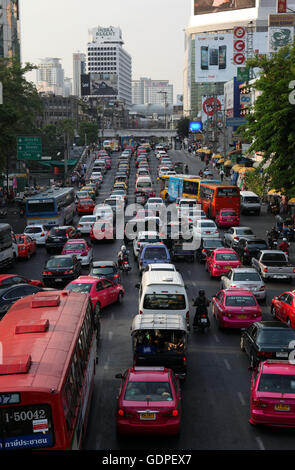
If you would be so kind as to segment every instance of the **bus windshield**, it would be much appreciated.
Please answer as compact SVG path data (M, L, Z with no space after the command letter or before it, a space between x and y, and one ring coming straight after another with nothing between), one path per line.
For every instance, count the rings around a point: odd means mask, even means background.
M27 206L27 208L28 214L33 213L39 213L46 212L50 213L55 212L55 204L53 199L49 199L47 200L34 200L28 201Z

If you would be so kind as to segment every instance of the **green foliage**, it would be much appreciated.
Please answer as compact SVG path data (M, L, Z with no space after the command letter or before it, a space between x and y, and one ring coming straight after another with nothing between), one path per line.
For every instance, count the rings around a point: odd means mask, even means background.
M177 131L179 136L183 138L186 137L188 137L189 133L189 122L190 122L189 118L183 118L179 120L177 124Z
M84 121L80 123L80 124L78 132L80 137L77 143L79 145L84 145L85 143L85 136L87 144L97 142L98 138L98 135L99 127L97 123L92 121Z
M17 58L10 59L0 58L0 80L3 85L3 103L0 107L0 166L6 166L6 157L16 155L16 140L18 135L30 135L39 134L36 128L35 121L35 117L41 110L41 102L36 88L33 83L29 82L25 79L25 74L36 67L28 63L22 66Z
M262 173L257 169L255 171L246 173L244 179L245 185L249 191L253 191L255 193L259 196L261 200L266 200L267 190L268 179L266 174Z
M295 61L295 46L281 48L271 59L266 57L250 59L246 64L251 67L260 67L261 75L253 86L262 93L257 98L252 113L246 115L247 123L240 128L244 136L252 142L249 151L259 151L264 152L264 162L269 162L270 164L267 170L270 180L270 185L273 189L280 190L284 188L284 193L290 196L294 195L295 177L295 166L293 162L295 153L295 105L289 102L290 92L289 83L295 79L294 65Z

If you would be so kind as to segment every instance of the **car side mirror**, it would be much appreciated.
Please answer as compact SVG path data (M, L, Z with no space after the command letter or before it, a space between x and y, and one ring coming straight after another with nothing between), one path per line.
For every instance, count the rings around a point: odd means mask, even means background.
M136 286L135 287L138 289L140 288L140 284L138 283L134 285Z
M115 378L122 379L123 377L124 376L120 373L119 373L115 375Z

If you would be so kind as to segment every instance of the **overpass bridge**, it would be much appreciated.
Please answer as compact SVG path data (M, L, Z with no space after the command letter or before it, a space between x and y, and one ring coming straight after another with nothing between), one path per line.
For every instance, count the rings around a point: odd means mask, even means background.
M128 138L132 137L137 138L146 138L153 137L173 139L177 136L177 130L165 129L148 129L142 128L138 129L108 129L100 130L99 135L101 138L105 139L118 137L123 138Z

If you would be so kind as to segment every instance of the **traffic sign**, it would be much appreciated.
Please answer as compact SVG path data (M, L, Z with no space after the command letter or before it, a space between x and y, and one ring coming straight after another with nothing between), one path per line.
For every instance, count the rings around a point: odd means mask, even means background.
M41 136L18 136L17 139L17 160L37 160L41 159L42 155L42 147Z
M246 33L246 29L243 27L239 26L234 28L234 36L237 38L242 38L244 37Z
M237 127L246 123L246 119L237 117L233 118L226 118L226 126L229 127Z

